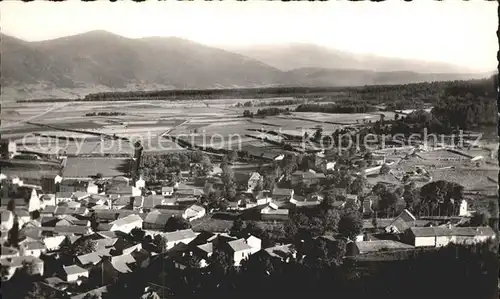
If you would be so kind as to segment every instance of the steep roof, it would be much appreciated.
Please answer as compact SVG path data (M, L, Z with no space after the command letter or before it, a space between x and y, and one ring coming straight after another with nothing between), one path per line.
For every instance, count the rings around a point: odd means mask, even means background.
M204 207L196 205L193 205L188 208L190 209L197 212L202 212L206 209Z
M288 245L283 245L267 248L264 249L264 251L268 253L271 257L283 258L290 254L292 254L292 245L290 244L286 244Z
M236 240L233 241L230 241L227 243L231 249L235 252L252 249L252 247L247 244L244 238Z
M173 216L173 214L167 213L161 213L160 211L156 210L154 210L146 215L146 217L144 221L146 223L156 224L161 225L165 225L169 219ZM178 215L180 211L176 211Z
M410 230L412 234L416 237L425 237L448 236L486 236L495 237L496 235L494 231L491 227L487 226L488 227L450 227L452 228L444 227L411 227Z
M63 268L66 274L69 276L69 275L78 274L88 273L88 270L82 268L76 265L71 265L69 266L63 266Z
M110 223L112 225L121 226L139 221L141 221L142 223L143 219L138 215L136 214L132 214L127 216L116 220Z
M154 208L155 206L162 205L164 198L162 195L149 195L144 198L143 204L143 208Z
M390 240L374 240L372 241L365 241L355 242L361 254L362 253L367 253L376 252L380 251L384 249L393 249L391 250L400 249L410 249L414 248L413 246L399 242Z
M194 230L190 229L186 229L184 230L180 230L172 232L169 232L165 234L165 237L168 242L179 241L188 239L193 238L193 239L196 238L197 234L192 231Z
M273 196L290 196L293 190L292 189L280 188L274 188L273 192L272 193Z
M128 273L133 271L129 268L129 264L132 264L136 262L133 256L129 254L125 254L123 255L115 256L111 258L111 263L116 270L122 273Z
M98 263L101 259L101 258L97 252L92 252L90 253L78 256L77 257L78 261L83 265L93 264L94 265Z

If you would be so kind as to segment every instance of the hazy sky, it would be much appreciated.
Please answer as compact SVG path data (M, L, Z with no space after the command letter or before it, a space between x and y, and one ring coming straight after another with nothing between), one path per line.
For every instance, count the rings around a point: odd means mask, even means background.
M498 46L496 31L498 22L496 1L488 2L479 0L466 2L457 0L439 2L431 0L421 0L408 3L393 0L382 3L337 1L319 2L292 2L288 3L260 1L238 2L233 1L213 2L148 1L144 3L99 1L95 3L86 3L74 0L70 0L63 3L6 1L0 3L0 21L2 32L30 41L49 39L99 29L108 31L131 38L147 36L178 36L209 45L219 46L273 43L300 42L312 43L351 52L370 53L386 56L448 62L482 71L496 69L496 53Z

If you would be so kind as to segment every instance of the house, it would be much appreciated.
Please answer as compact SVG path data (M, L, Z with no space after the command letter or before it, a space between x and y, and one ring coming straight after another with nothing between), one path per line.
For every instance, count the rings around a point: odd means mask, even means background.
M108 197L104 195L92 194L86 199L86 200L88 204L93 206L96 205L102 205L107 204L108 200Z
M181 210L163 210L155 209L148 213L145 218L143 224L143 228L146 229L158 230L162 230L164 229L167 222L170 218L174 216L178 216L182 215L183 211Z
M0 259L2 259L12 257L16 257L20 255L19 251L15 249L10 247L6 247L2 245L1 246L1 254Z
M74 282L80 279L80 277L84 277L88 278L89 276L89 271L76 265L71 265L69 266L63 266L64 274L64 279L68 282Z
M164 237L166 241L166 248L169 249L180 243L188 244L197 237L197 236L196 232L195 234L192 229L187 229L183 230L180 230L172 232L164 233Z
M24 207L22 208L27 208L28 206L28 204L25 198L19 197L10 198L8 197L2 197L0 198L1 202L1 205L2 207L7 208L10 202L12 201L15 205L15 207L19 208Z
M14 214L11 212L13 211L5 210L1 212L1 230L9 230L13 227L14 223Z
M373 240L371 241L358 241L348 243L353 247L348 249L349 255L376 253L382 251L410 250L415 248L415 247L407 244L391 240Z
M73 192L69 191L65 191L63 192L56 192L55 196L56 204L63 202L71 201L72 200Z
M459 216L464 217L470 216L471 214L469 210L468 209L468 202L464 199L463 199L460 204L459 211Z
M25 224L31 221L31 216L27 209L20 209L16 208L14 211L14 213L17 217L18 222L20 227L24 226Z
M451 225L447 227L411 227L407 232L407 238L412 245L416 247L440 247L445 246L451 243L458 244L474 244L484 242L491 238L491 239L495 239L496 235L494 231L491 227L452 227Z
M270 202L269 204L260 211L261 216L261 220L266 221L284 221L288 219L289 214L289 210L287 209L280 208L278 204L274 202Z
M91 194L98 194L99 192L99 188L94 182L90 181L87 183L86 192L86 193Z
M72 199L78 201L82 201L90 197L91 195L90 193L79 191L75 192L71 195Z
M43 276L44 270L44 261L39 258L32 256L17 256L13 257L3 258L0 261L1 266L6 268L7 272L6 279L10 279L14 274L16 270L22 268L24 265L24 263L29 263L33 265L33 275L39 275Z
M317 184L321 183L325 178L325 175L322 173L315 173L314 171L311 170L307 171L297 171L291 174L291 182L292 186L296 186L301 183L305 183L310 185Z
M96 190L91 186L89 189L89 180L74 179L70 179L66 178L67 179L62 179L60 183L56 183L58 187L60 192L72 192L70 193L81 191L79 192L83 192L92 193L88 191L92 191Z
M63 207L67 207L72 209L76 209L81 207L81 203L76 201L70 201L63 203L58 206Z
M273 247L263 249L261 252L269 256L269 257L278 259L283 262L285 262L289 261L291 257L295 258L296 254L291 244L286 244L288 245L280 245Z
M101 257L98 252L93 252L86 254L77 256L76 262L82 267L86 269L90 269L101 261Z
M53 217L55 213L57 207L56 206L48 205L49 206L45 206L45 208L40 212L40 216L43 218L44 217Z
M262 246L262 240L254 236L251 235L247 238L246 238L245 242L252 248L250 254L253 254L261 250Z
M54 216L56 216L61 217L67 215L79 215L84 216L88 214L88 210L86 207L74 208L59 206L55 209Z
M262 177L258 172L254 172L250 174L247 183L247 191L249 192L251 192L259 185L257 184L262 183L263 178Z
M60 244L63 242L66 237L66 236L61 235L59 236L45 237L43 240L43 242L48 251L55 251L59 249L60 248Z
M414 215L412 215L406 208L401 214L396 217L392 223L385 227L385 229L386 233L397 234L401 234L411 227L414 227L416 219Z
M47 206L56 206L56 199L55 194L44 194L40 197L42 208L42 209Z
M161 195L164 196L171 196L173 195L174 189L173 187L165 186L161 188Z
M121 231L125 233L130 233L131 229L137 228L141 229L143 225L143 219L139 216L135 214L132 214L125 217L116 220L108 224L109 228L108 230L113 231Z
M164 196L160 195L149 195L145 197L144 196L143 205L143 211L147 212L148 211L149 211L157 206L165 204L165 200Z
M136 262L134 258L131 254L121 254L123 255L115 256L111 257L111 263L114 269L119 272L125 274L123 273L128 273L132 272L133 267L132 267Z
M187 186L182 186L182 188L177 188L174 193L175 196L179 198L185 197L192 198L199 198L202 194L202 190L194 189L195 188L190 188Z
M145 188L145 181L142 177L141 175L139 178L139 179L136 180L135 185L136 188L141 189Z
M294 194L294 190L293 189L279 188L274 188L273 192L272 193L272 199L275 201L288 201L293 198Z
M122 209L126 207L131 205L131 198L133 197L125 196L120 196L122 197L117 197L110 199L112 208L115 209Z
M186 209L182 215L183 218L189 221L194 221L192 220L198 219L204 216L206 212L204 207L197 205L193 205Z
M227 242L227 247L226 247L232 255L234 261L234 265L236 266L240 266L241 265L241 261L248 258L251 254L255 252L255 248L253 248L248 244L244 238L236 240Z
M320 201L316 199L312 198L309 198L301 196L294 196L293 199L290 200L290 204L291 204L297 207L307 207L316 206L320 204Z
M78 219L70 215L62 215L64 216L60 217L58 222L56 222L55 226L65 226L74 225L73 222L74 221L78 220Z
M32 212L41 210L41 202L36 190L34 189L32 189L31 195L28 204L28 210L30 213Z
M44 243L40 241L29 241L25 242L20 243L20 254L23 256L27 256L40 257L42 253L46 253L47 249Z
M125 197L138 196L142 195L142 191L134 186L130 186L122 184L113 184L106 189L106 194L109 195L114 195L118 197Z

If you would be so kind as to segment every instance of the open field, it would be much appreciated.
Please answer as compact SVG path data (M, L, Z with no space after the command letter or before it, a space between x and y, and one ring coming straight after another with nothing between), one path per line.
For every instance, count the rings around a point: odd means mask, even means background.
M95 176L97 173L101 173L105 177L111 177L119 175L124 175L129 171L131 164L131 159L103 158L76 158L69 157L63 172L63 177L76 178L86 178L91 176Z

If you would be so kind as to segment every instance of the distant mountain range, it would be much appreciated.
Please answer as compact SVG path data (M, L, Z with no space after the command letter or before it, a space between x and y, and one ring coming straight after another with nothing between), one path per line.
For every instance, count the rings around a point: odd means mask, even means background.
M463 73L460 69L449 65L437 63L426 63L388 58L360 56L306 44L295 44L276 46L259 46L231 51L211 47L180 38L151 37L147 38L130 39L104 31L93 31L82 34L40 42L28 42L3 34L1 36L1 83L3 87L41 86L45 89L70 89L99 87L106 89L135 89L156 87L166 89L230 88L276 86L347 86L381 84L395 84L426 81L464 79L488 76L488 74Z

